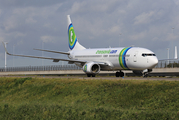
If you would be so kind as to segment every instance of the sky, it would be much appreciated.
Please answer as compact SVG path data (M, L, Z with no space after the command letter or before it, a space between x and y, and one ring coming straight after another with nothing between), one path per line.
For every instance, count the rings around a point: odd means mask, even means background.
M10 53L19 54L50 57L61 58L66 58L66 56L58 54L44 52L33 50L34 48L54 50L57 51L68 51L67 19L66 15L70 15L78 41L87 48L116 47L128 47L132 45L136 47L143 47L149 49L155 53L159 59L167 58L167 48L169 48L170 58L174 58L174 46L178 46L179 50L179 13L178 15L179 7L179 0L113 0L42 0L0 0L0 67L4 67L5 61L5 51L2 42L8 42L7 48ZM7 56L7 67L28 66L55 65L68 64L65 62L53 63L53 60L45 60L30 58Z

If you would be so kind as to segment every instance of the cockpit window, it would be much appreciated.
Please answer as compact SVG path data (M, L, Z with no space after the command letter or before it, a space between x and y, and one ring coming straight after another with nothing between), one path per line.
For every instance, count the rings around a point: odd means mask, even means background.
M142 55L143 57L150 56L157 56L154 54L143 53Z

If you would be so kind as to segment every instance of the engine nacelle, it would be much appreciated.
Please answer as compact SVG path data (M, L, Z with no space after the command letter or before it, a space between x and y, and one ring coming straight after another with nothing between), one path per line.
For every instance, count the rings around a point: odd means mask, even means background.
M83 67L83 71L87 74L96 74L100 72L100 68L99 64L98 64L94 62L89 62L91 63L86 63Z

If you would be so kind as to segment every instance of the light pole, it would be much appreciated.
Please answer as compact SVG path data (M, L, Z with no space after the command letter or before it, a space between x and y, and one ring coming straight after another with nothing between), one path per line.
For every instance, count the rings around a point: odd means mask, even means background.
M42 49L44 49L44 42L42 40ZM44 66L44 59L42 59L42 66ZM42 58L44 56L44 52L42 50Z
M173 26L172 28L172 58L174 58L174 53L173 55L174 51L174 49L173 51L174 47L173 43L174 33L173 32L175 28Z
M5 50L5 70L6 72L7 62L7 54ZM8 43L9 42L4 42L5 46L6 49L6 46Z
M15 47L14 49L15 45L13 45L13 55L14 53L14 51ZM14 56L13 57L13 68L14 66Z
M169 63L169 48L167 48L168 52L168 65Z
M175 55L174 59L178 59L177 52L177 46L175 46Z
M173 31L175 28L173 26L172 30L172 34L173 36Z
M119 37L122 38L120 36L122 35L120 32ZM120 45L120 38L119 40L119 47Z

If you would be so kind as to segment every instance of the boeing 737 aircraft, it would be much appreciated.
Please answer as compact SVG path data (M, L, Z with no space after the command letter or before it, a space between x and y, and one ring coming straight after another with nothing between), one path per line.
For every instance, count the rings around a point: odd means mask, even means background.
M7 52L6 47L5 49L7 54L10 55L16 56L27 57L45 59L50 59L54 61L52 62L66 61L70 64L75 64L83 69L83 70L87 75L89 77L93 77L101 71L116 71L116 77L123 77L125 73L121 71L124 70L131 70L136 74L141 74L145 77L147 77L148 73L151 72L154 67L158 64L158 60L155 54L155 53L150 50L145 48L135 47L127 47L109 48L89 49L87 49L79 43L74 30L70 17L70 15L67 15L68 29L68 37L69 49L71 49L67 52L61 52L48 50L36 49L34 50L37 50L56 53L68 55L69 59L52 58L44 57L31 56L23 55L19 55L11 54Z

